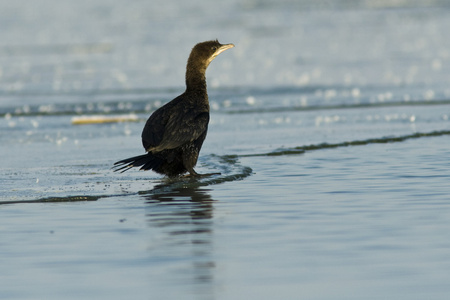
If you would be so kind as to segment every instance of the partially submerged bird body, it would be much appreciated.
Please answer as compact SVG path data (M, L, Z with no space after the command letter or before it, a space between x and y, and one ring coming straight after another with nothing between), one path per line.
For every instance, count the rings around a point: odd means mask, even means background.
M235 46L231 44L222 45L217 40L200 43L194 46L189 57L186 69L186 91L154 112L147 121L142 132L142 142L147 154L142 155L122 160L115 163L116 171L125 171L133 167L138 167L142 170L152 170L158 173L173 177L189 172L190 176L200 176L194 169L197 162L200 150L207 134L209 119L209 103L207 94L205 73L209 64L218 54Z

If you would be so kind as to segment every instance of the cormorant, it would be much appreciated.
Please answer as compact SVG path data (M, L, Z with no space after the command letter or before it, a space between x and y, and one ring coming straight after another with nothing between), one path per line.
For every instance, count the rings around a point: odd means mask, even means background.
M133 167L138 167L142 170L151 170L170 177L174 177L189 172L190 176L202 176L194 170L201 147L207 134L209 119L209 105L205 74L207 67L215 57L224 51L233 47L233 44L221 44L216 40L199 43L194 46L187 61L186 72L186 88L185 92L158 109L150 116L145 125L142 134L142 142L147 154L133 157L119 161L114 164L115 171L126 171Z

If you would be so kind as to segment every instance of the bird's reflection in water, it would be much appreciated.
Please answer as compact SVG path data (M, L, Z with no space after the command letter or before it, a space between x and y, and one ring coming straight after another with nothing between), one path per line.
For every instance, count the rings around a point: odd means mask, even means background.
M211 292L214 269L216 265L212 257L213 219L213 202L208 189L200 188L197 186L181 186L177 187L162 184L149 191L140 193L144 196L148 205L148 221L150 226L158 228L158 233L162 235L163 243L156 243L157 252L164 254L164 259L180 261L183 266L179 268L174 276L178 279L181 275L183 281L192 280L193 286L202 289L202 293Z

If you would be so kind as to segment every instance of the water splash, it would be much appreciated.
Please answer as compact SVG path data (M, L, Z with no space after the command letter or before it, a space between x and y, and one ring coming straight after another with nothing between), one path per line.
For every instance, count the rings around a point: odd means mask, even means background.
M251 175L253 171L250 167L241 165L237 156L219 156L214 154L201 157L201 168L212 170L219 171L221 175L213 175L208 177L196 178L163 178L150 181L150 186L153 185L152 190L137 191L143 187L149 187L149 178L145 177L139 178L132 180L128 177L124 180L117 180L116 176L106 176L104 180L100 177L95 177L96 182L91 185L85 182L91 182L95 179L82 178L89 177L89 171L73 173L76 177L74 185L65 185L56 193L60 194L66 194L66 196L51 196L35 199L28 199L24 198L20 199L5 199L5 201L0 201L0 205L5 204L46 203L83 201L95 201L102 198L121 197L125 197L139 195L160 195L183 189L194 189L233 181L242 180ZM47 186L40 186L32 192L38 194L48 193L51 187ZM58 173L57 177L66 176L70 176L70 174ZM86 168L87 166L83 165L77 167ZM102 166L94 166L97 168L102 168Z

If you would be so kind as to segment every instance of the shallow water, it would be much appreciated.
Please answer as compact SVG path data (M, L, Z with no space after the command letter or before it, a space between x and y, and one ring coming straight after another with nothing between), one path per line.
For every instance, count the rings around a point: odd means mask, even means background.
M446 299L450 291L450 202L449 49L449 4L437 1L388 2L308 1L232 1L211 6L202 2L122 3L38 0L28 5L21 3L0 3L0 24L7 29L0 33L0 154L3 160L0 169L0 299L125 299L247 299ZM151 172L129 171L120 175L110 170L115 161L141 153L140 132L149 113L182 92L185 60L194 43L212 38L235 43L236 47L220 55L211 65L207 74L212 113L209 131L196 170L202 173L222 172L209 178L169 180ZM135 122L80 125L71 124L75 117L136 116Z

